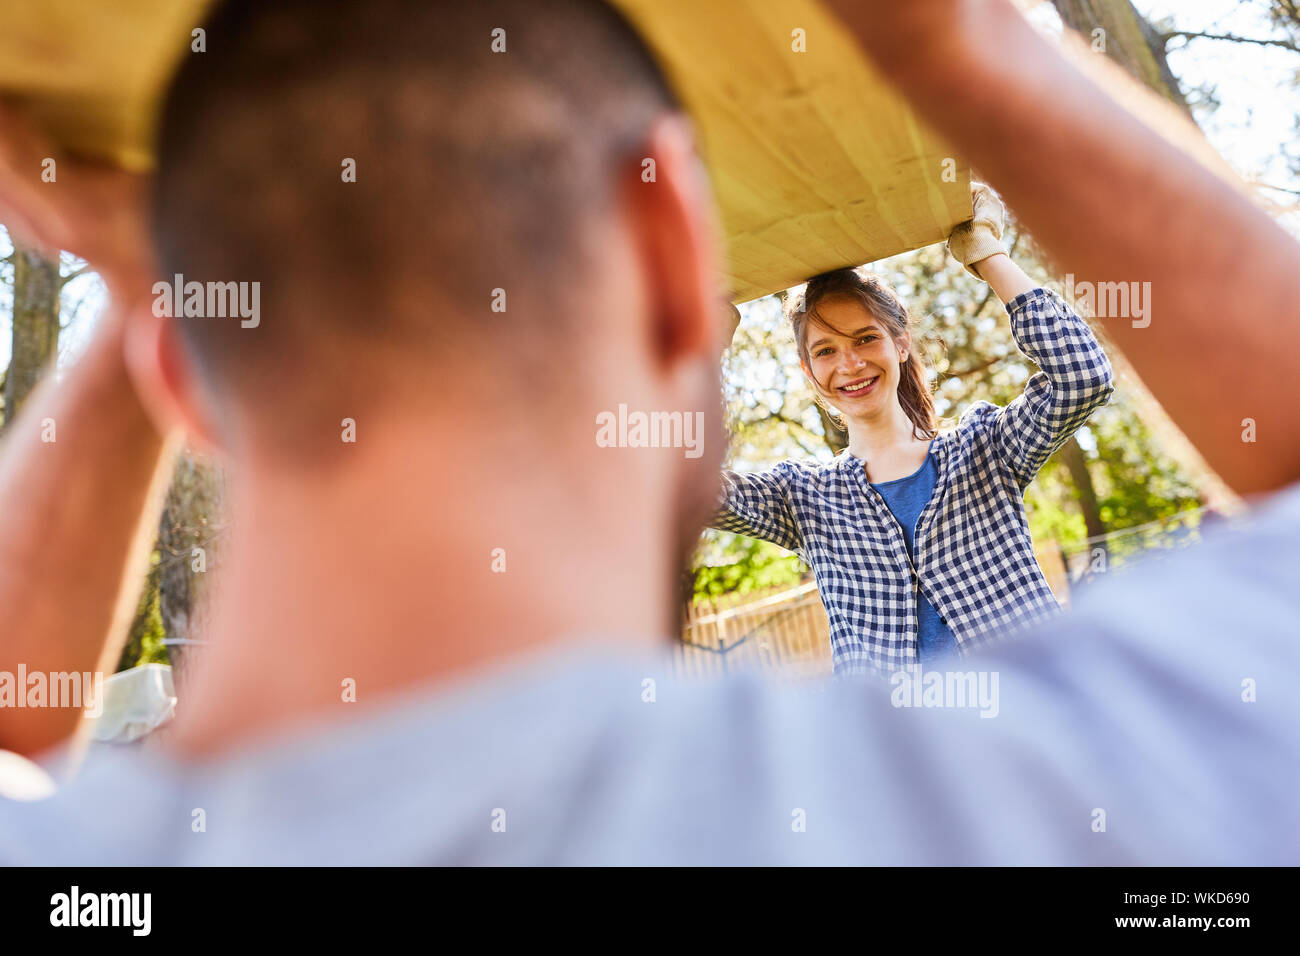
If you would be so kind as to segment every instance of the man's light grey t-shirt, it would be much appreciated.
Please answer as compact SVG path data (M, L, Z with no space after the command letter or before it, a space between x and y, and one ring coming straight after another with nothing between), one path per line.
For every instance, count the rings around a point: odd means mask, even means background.
M673 863L984 864L1296 864L1300 855L1300 486L1277 497L1241 526L1209 534L1203 543L1119 574L1087 591L1072 613L1031 635L951 665L997 679L996 716L977 708L900 706L903 686L846 680L803 690L747 678L695 684L673 680L666 661L629 658L590 642L516 662L447 691L410 693L364 715L333 717L208 763L188 767L152 750L100 751L59 794L36 803L0 803L0 862L94 864Z

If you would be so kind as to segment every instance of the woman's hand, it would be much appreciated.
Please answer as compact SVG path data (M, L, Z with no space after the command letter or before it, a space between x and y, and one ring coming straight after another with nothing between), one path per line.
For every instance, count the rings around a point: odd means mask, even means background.
M986 184L971 182L971 189L973 208L973 219L954 227L946 244L949 253L973 275L982 279L987 278L975 268L979 263L991 256L1005 253L1002 238L1005 226L1006 210L999 196Z
M1009 303L1016 297L1037 287L1036 283L1010 259L1003 246L1002 238L1005 227L1006 209L999 196L987 184L971 183L974 219L954 227L947 242L948 252L973 275L989 283L994 292L1004 304Z

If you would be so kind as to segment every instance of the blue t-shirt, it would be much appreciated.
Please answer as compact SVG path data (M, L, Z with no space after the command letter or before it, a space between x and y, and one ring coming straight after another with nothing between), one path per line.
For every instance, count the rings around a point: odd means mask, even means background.
M895 681L765 682L750 671L707 682L674 678L672 661L642 659L629 632L557 636L534 652L486 661L475 671L265 727L228 750L182 760L165 747L97 744L78 773L51 797L22 803L0 797L0 866L461 865L633 866L1294 866L1300 852L1300 669L1300 488L1299 483L1241 522L1224 522L1197 544L1109 573L1078 596L1069 613L1018 639L980 650L981 692L925 698ZM208 824L202 833L191 824L199 807Z
M925 460L917 471L907 477L873 484L901 526L909 556L913 554L914 531L921 512L932 498L937 478L937 470L931 455L928 451ZM946 623L922 591L918 590L917 614L919 657L923 663L953 652L956 647L956 639Z

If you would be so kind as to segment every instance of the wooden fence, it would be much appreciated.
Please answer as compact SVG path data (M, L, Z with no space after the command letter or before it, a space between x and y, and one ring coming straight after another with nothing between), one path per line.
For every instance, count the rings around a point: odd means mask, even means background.
M680 643L674 648L674 661L679 675L694 677L713 677L744 668L758 668L794 678L813 678L829 675L832 669L828 618L815 583L808 581L795 587L728 595L709 601L697 601L684 609ZM1035 552L1049 584L1059 601L1068 607L1070 595L1070 580L1059 544L1050 540Z
M693 603L684 612L681 640L673 654L679 675L708 678L743 668L761 668L792 677L817 677L831 674L828 618L814 582L808 582L792 588L725 596L713 601Z

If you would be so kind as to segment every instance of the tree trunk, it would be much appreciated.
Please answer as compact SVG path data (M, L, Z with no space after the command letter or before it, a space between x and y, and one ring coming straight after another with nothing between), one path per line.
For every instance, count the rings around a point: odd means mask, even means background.
M1104 53L1123 67L1130 75L1157 92L1191 119L1191 112L1177 79L1168 66L1164 45L1155 29L1127 0L1051 0L1065 25L1077 31L1090 43L1104 42ZM1105 31L1099 35L1094 31Z
M1106 527L1102 519L1098 499L1084 453L1076 438L1072 436L1061 449L1061 460L1069 472L1076 489L1077 495L1076 499L1084 517L1087 538L1099 538L1106 533ZM1093 545L1093 550L1100 548L1104 553L1107 549L1105 539Z
M160 521L158 544L160 559L158 569L159 609L165 632L174 681L179 697L187 675L202 648L185 642L204 640L204 599L213 569L213 554L221 521L222 483L220 471L212 464L187 452L179 456Z
M12 346L10 364L5 378L4 399L4 422L12 421L23 403L55 361L58 352L60 283L59 262L47 260L15 240L13 253L14 271Z

